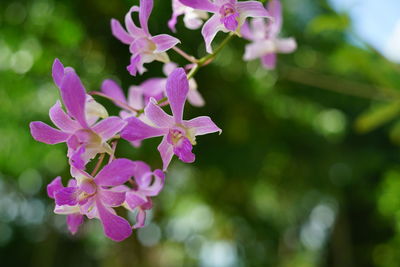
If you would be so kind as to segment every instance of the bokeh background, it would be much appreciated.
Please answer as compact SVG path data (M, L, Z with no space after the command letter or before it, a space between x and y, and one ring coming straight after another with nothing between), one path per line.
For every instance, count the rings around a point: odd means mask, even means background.
M242 58L245 41L235 38L223 51L214 63L199 71L196 78L207 105L201 109L186 105L186 118L208 114L223 130L223 134L199 137L196 148L197 162L189 165L174 160L167 177L165 189L155 200L148 224L122 243L115 243L104 237L99 220L88 221L75 237L67 232L64 217L53 214L53 201L46 196L46 186L55 176L62 175L66 182L69 177L65 145L50 146L36 142L30 136L28 123L33 120L49 121L47 112L59 96L51 77L51 65L56 56L66 65L76 69L88 91L98 90L103 79L114 78L126 89L151 77L163 77L161 62L147 65L149 71L140 77L131 77L126 70L129 60L129 48L112 37L109 24L112 17L122 20L129 7L139 1L75 0L66 1L44 0L18 1L0 0L0 266L75 266L213 266L399 266L400 256L400 90L399 42L400 36L400 5L397 0L340 1L310 0L284 0L284 36L295 36L299 49L292 55L280 55L277 70L266 72L258 62L243 63ZM119 156L147 160L154 168L162 166L156 147L160 140L147 140L138 150L121 141L117 152ZM153 34L170 33L166 25L171 13L170 0L155 0L155 8L150 20L150 30ZM205 54L200 32L185 29L180 19L177 36L182 40L184 50L199 57ZM114 115L119 111L108 102L98 98ZM170 57L181 64L186 62L172 51ZM220 33L217 42L224 37Z

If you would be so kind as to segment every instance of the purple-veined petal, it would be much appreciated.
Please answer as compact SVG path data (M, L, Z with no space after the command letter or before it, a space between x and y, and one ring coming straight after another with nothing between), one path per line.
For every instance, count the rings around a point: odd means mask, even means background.
M178 0L184 5L190 7L194 9L203 10L214 13L218 11L218 6L214 4L208 0Z
M274 53L270 53L272 54L268 54L261 57L261 61L264 68L269 69L274 69L276 65L276 54Z
M143 89L143 93L147 98L153 97L157 99L158 96L163 95L164 90L165 92L166 82L166 78L151 78L145 81L140 85Z
M145 224L146 217L146 213L145 210L141 209L140 208L136 217L136 222L134 226L132 227L135 229L142 228Z
M61 178L62 177L58 176L52 182L47 185L47 193L50 198L54 199L55 197L55 193L65 187L62 185Z
M85 110L86 96L85 89L82 84L77 74L73 71L66 71L64 75L60 89L62 98L65 106L69 114L79 122L83 128L88 128L85 116Z
M125 200L126 202L129 208L129 209L134 210L134 209L143 205L148 201L147 197L139 192L131 191L127 192L126 191Z
M84 219L82 214L76 213L77 214L73 214L67 215L66 223L67 222L68 229L73 235L76 234L80 226L83 223Z
M83 145L77 149L72 152L70 156L70 160L69 161L70 165L78 170L84 170L85 168L86 163L84 159L83 160L83 156L85 152L85 146Z
M150 39L155 43L156 47L156 50L154 50L154 53L159 53L164 52L170 49L180 42L178 39L167 34L161 34L153 37Z
M138 180L135 178L141 177L145 174L151 172L151 168L145 162L141 161L134 161L135 163L135 170L134 174L135 180Z
M268 13L269 12L273 19L273 21L271 25L270 26L271 35L274 36L278 35L279 31L280 32L282 25L282 8L281 4L279 0L270 0L267 6Z
M115 207L121 206L125 200L125 192L121 192L113 191L112 189L110 190L101 190L99 197L101 200L106 206Z
M292 53L297 48L297 44L294 38L285 38L281 39L277 39L276 42L276 46L277 52L282 53Z
M205 102L203 98L200 93L196 90L189 90L189 92L187 98L189 103L193 106L197 107L201 107L205 105Z
M229 15L222 19L223 22L226 29L230 31L235 31L237 28L239 24L238 20L239 14L237 13L236 13Z
M262 57L263 55L275 52L276 48L275 43L271 40L265 40L261 41L257 41L246 45L245 48L245 52L243 58L243 59L247 61Z
M123 129L121 133L121 137L129 141L134 141L141 140L154 137L161 136L167 133L169 129L163 129L154 127L147 124L140 120L139 118L135 117L131 117L125 120L128 122L127 126Z
M114 81L110 79L106 79L108 80L104 80L101 86L101 91L108 96L112 98L117 100L117 102L114 102L116 105L122 108L125 108L118 103L119 102L125 103L127 102L123 92L120 86Z
M102 186L116 186L124 184L129 178L133 176L135 169L135 164L133 161L126 159L120 158L114 160L110 163L103 167L103 168L96 176L94 180L97 185Z
M269 17L270 15L267 10L263 7L262 3L257 1L244 1L242 2L237 2L236 5L237 10L240 14L241 18L254 17Z
M118 117L113 116L105 119L101 121L92 127L92 130L102 137L103 141L106 141L113 137L125 127L127 123L125 121Z
M129 88L128 97L128 105L134 108L135 109L140 109L144 108L143 97L143 91L141 87L136 86L132 86Z
M195 161L195 156L192 152L192 149L193 147L191 143L188 138L184 137L180 140L180 143L174 146L173 149L174 154L177 155L180 160L187 163L191 163Z
M111 20L111 25L112 33L114 36L115 37L123 43L129 45L132 41L133 43L134 38L127 33L123 28L118 20L114 19Z
M57 86L58 87L62 86L61 85L64 74L64 67L62 63L56 58L54 61L52 68L52 76L54 81Z
M217 14L215 14L208 20L207 21L204 25L201 32L203 37L205 41L206 49L207 53L212 53L212 49L211 44L217 33L224 28L224 27L220 20L220 16Z
M78 202L78 197L79 191L78 193L78 188L74 187L65 187L55 192L55 194L54 195L56 204L60 206L64 205L73 206L77 204Z
M147 35L150 35L148 28L148 20L153 8L153 0L140 0L139 15L139 19L141 27Z
M173 147L167 140L167 138L165 135L164 137L158 148L157 148L160 153L162 159L163 165L163 171L166 171L169 165L174 154Z
M53 128L44 123L39 121L35 121L30 123L30 128L31 134L36 141L42 142L48 144L56 144L64 142L68 139L70 135L69 134Z
M189 85L186 74L183 68L177 68L170 74L167 80L166 92L175 121L177 124L181 123L182 119L184 106L189 89Z
M156 170L152 173L152 177L153 177L151 185L150 185L146 188L140 190L148 196L155 196L159 194L159 193L162 189L164 185L165 178L165 174L160 170Z
M143 30L136 26L132 19L132 13L137 12L139 12L139 7L135 6L133 6L125 16L125 24L128 31L128 32L132 38L132 40L131 42L135 40L135 37L143 36Z
M203 135L216 132L222 133L222 130L217 126L215 124L211 119L210 117L206 116L201 116L191 120L185 121L184 122L185 127L189 128L192 132L193 131L195 136L199 135Z
M127 220L121 217L114 214L107 208L100 202L102 201L97 200L96 203L97 210L106 236L115 241L121 241L125 239L131 235L132 231L131 227Z
M165 113L165 111L160 108L156 103L157 103L154 98L151 98L145 109L144 108L145 115L152 123L158 127L163 128L169 128L173 126L174 124L174 118L171 116Z
M78 129L80 128L79 124L75 121L70 118L64 111L61 106L61 102L57 100L56 104L52 107L50 108L49 113L50 118L53 123L60 129L65 132L73 132Z

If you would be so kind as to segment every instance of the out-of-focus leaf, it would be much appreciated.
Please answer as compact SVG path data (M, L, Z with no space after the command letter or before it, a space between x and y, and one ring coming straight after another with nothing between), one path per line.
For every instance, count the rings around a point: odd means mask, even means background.
M314 18L309 24L307 30L309 33L316 34L327 31L342 31L346 29L349 25L349 20L348 16L344 15L334 15L330 14L328 15L321 15Z
M388 104L381 105L373 108L364 113L357 119L355 124L356 130L362 133L368 132L395 118L400 112L400 101L396 101Z

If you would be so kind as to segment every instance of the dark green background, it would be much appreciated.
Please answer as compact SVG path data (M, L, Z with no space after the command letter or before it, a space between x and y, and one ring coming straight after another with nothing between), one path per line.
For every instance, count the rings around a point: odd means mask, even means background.
M399 100L400 68L382 57L351 32L351 23L345 14L336 14L324 0L283 1L285 11L283 36L294 36L300 46L294 54L280 55L277 70L268 72L261 68L258 62L242 62L245 40L234 38L213 63L199 71L196 78L207 105L201 109L186 105L185 119L208 114L223 129L223 133L199 137L195 148L196 162L189 165L174 160L168 173L165 188L155 200L149 226L136 232L123 243L115 243L105 238L98 220L89 221L74 238L66 230L65 217L52 214L53 203L45 193L46 184L59 174L66 182L69 177L65 145L50 146L36 142L30 136L28 125L31 120L49 121L47 112L59 96L51 77L51 65L55 57L76 69L88 91L98 90L103 79L111 77L118 80L124 89L151 77L163 77L161 63L147 64L149 71L140 77L131 77L126 70L129 60L129 48L111 36L110 19L114 17L121 21L131 5L139 1L52 1L48 0L20 1L1 0L0 8L0 266L111 266L338 266L400 266L400 157L397 146L400 142ZM162 166L156 147L160 140L146 140L140 149L131 148L127 142L119 142L118 156L147 160L155 169ZM166 25L171 13L170 0L156 0L149 26L152 34L171 33ZM180 18L177 37L182 41L181 48L198 57L204 56L204 47L200 32L185 29ZM117 114L118 109L102 99L97 99L109 109L110 114ZM187 63L171 50L170 57L181 64ZM215 42L224 38L221 32Z

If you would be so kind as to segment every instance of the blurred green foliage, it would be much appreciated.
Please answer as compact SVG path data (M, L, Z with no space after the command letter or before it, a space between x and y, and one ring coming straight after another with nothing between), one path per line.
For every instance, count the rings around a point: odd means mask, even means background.
M235 38L215 61L196 75L200 90L207 102L206 107L198 109L188 106L185 116L210 115L223 130L223 134L200 137L195 148L197 159L194 164L184 165L175 160L168 174L165 189L155 201L148 226L135 232L131 238L121 243L114 243L104 238L99 221L88 221L75 238L67 233L63 216L53 215L53 202L46 197L45 185L59 174L66 180L69 175L64 145L50 146L35 142L30 135L27 123L35 119L49 122L48 109L59 97L50 75L51 65L55 57L76 69L88 90L98 90L103 78L116 78L125 88L151 77L163 76L159 62L148 65L149 72L140 77L130 77L126 70L129 60L129 48L112 37L109 24L112 17L122 20L129 7L139 1L65 1L43 0L20 1L2 0L0 4L0 255L1 266L250 266L398 266L400 241L400 160L397 146L400 142L399 97L399 66L386 60L351 33L351 22L345 14L336 14L325 1L284 1L284 36L295 36L300 47L293 55L279 55L278 70L268 72L261 68L259 62L244 63L241 58L245 41ZM146 160L154 167L162 166L156 147L159 140L147 140L140 149L131 148L127 142L120 142L118 156ZM199 31L186 30L180 21L177 37L181 38L183 50L200 57L204 54L204 45ZM150 31L154 34L169 32L166 23L170 15L170 1L155 0L155 7L150 22ZM114 115L119 111L108 102L99 99ZM171 52L170 57L182 64L187 63Z

